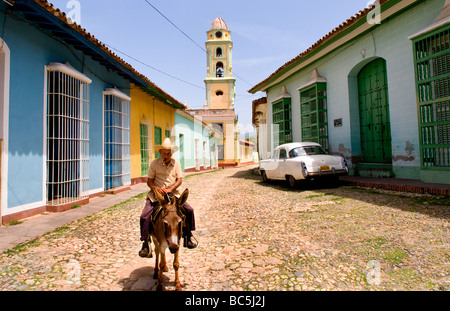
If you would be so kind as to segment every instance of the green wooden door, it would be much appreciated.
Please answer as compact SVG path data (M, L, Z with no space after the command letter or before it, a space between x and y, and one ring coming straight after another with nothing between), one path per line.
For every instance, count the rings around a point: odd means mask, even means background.
M386 67L386 62L382 59L377 59L364 67L359 73L358 79L359 104L361 139L362 161L372 163L392 163L392 153L388 91L388 87Z

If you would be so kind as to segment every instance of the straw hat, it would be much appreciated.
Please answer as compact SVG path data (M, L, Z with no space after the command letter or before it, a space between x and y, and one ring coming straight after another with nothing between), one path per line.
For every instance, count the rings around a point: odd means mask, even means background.
M157 145L155 146L155 150L159 152L162 149L168 149L172 151L172 154L180 149L178 147L173 145L170 139L171 138L165 138L165 139L162 144L163 145Z

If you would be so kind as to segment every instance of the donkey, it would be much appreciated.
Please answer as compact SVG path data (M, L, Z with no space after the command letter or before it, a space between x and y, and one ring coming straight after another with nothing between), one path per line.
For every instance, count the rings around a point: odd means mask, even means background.
M158 279L157 286L157 290L159 291L163 290L162 282L163 280L163 273L168 271L165 253L167 247L174 256L173 267L175 271L175 278L176 290L179 291L182 289L178 274L179 264L179 253L183 229L185 222L185 217L182 211L183 206L187 199L190 191L186 189L179 198L159 195L158 191L155 191L155 195L161 206L161 210L156 217L154 224L154 229L152 234L156 257L155 260L155 271L153 277L154 279Z

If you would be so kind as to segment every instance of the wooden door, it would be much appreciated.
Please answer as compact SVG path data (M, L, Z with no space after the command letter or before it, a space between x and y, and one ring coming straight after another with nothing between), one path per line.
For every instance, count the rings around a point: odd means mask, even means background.
M364 67L359 73L358 79L359 104L361 139L362 161L370 163L392 163L391 131L390 126L390 118L386 64L385 60L381 59L377 59Z

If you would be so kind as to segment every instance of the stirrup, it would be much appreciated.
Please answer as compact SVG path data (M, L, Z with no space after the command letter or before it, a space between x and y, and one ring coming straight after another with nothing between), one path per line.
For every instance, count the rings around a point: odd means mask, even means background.
M152 258L153 256L153 252L151 244L151 237L149 237L149 240L144 242L142 248L138 253L140 257L145 258ZM146 245L149 248L145 248Z
M193 249L197 247L198 245L198 240L192 235L189 237L184 237L184 241L183 246L186 248ZM193 247L189 247L188 242L188 241L192 243L194 245ZM195 241L195 245L193 241L192 242L191 239L192 237Z

